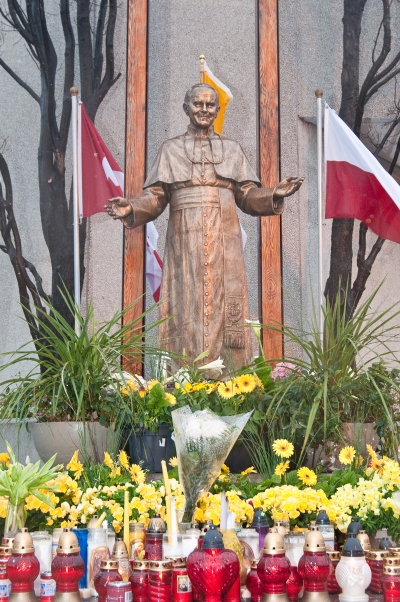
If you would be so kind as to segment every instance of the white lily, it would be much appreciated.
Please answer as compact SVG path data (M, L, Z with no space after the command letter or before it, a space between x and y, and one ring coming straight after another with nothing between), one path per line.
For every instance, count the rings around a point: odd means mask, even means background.
M251 326L258 341L262 356L264 355L261 339L261 325L259 320L257 320L245 319L245 322Z
M221 375L225 366L221 357L217 357L219 358L202 366L200 366L196 369L203 371L210 370L217 370Z

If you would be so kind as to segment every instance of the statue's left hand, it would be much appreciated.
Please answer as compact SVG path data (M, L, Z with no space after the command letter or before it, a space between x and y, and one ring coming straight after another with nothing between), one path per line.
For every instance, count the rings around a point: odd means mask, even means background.
M280 198L282 199L289 196L293 195L301 186L305 178L303 177L297 177L289 177L285 179L278 184L274 190L274 197Z

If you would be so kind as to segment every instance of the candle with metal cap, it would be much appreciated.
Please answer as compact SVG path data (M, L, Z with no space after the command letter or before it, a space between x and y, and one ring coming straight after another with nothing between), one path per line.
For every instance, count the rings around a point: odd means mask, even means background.
M268 533L265 538L261 557L258 563L257 572L263 584L263 593L262 602L288 602L288 597L286 593L286 583L290 575L290 564L285 555L284 541L282 536L278 532L277 528L273 527Z
M400 566L384 566L383 569L382 582L382 586L384 594L384 598L385 602L400 602Z
M148 602L148 592L149 570L149 561L143 560L134 560L136 561L131 561L132 573L130 580L133 597L136 602Z
M99 596L99 602L106 602L107 593L107 589L108 583L116 581L122 581L122 578L119 572L119 564L118 560L109 560L101 561L100 566L100 570L97 574L94 579L94 585L95 589Z
M356 539L355 526L352 533L349 526L347 539L343 548L341 558L336 568L335 574L338 584L342 588L342 592L339 596L339 602L368 602L368 595L364 593L371 581L371 570L366 562L364 552L359 541Z
M14 539L11 556L8 560L6 568L7 577L11 583L11 592L9 598L10 602L36 602L36 597L34 593L34 582L39 573L40 569L39 561L34 554L33 540L27 529L25 528L19 530Z
M367 562L371 569L371 581L368 590L375 594L382 594L383 592L381 580L383 572L383 566L384 558L390 554L389 550L369 549L365 554Z
M330 600L327 588L327 581L332 570L332 565L326 553L325 543L322 534L316 525L306 535L304 547L304 553L299 562L298 569L300 575L304 582L304 594L302 600L305 602L329 602Z
M53 560L51 569L53 577L56 582L56 592L54 598L54 602L80 602L79 586L79 582L83 575L85 569L83 560L81 556L77 538L74 532L70 529L64 529L59 539L56 555Z

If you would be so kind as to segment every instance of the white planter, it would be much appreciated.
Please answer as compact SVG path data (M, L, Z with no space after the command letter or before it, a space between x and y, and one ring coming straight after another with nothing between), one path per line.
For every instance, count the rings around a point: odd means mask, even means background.
M36 423L36 419L30 419L21 421L14 419L0 422L0 453L7 452L6 443L7 441L13 450L17 458L20 462L25 463L27 456L29 460L34 463L40 459L35 446L33 438L32 427Z
M37 423L32 425L32 429L35 446L40 458L45 462L57 453L56 462L67 465L75 451L79 450L81 460L85 459L91 462L102 462L109 443L108 438L114 435L113 430L102 426L96 422L51 422L47 423Z

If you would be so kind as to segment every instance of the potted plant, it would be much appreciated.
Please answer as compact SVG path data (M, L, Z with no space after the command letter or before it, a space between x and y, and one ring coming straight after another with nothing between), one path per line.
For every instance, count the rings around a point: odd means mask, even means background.
M46 461L56 452L59 461L67 463L77 448L87 460L99 462L103 459L104 451L118 448L123 429L131 422L131 413L125 397L121 392L121 383L125 382L125 375L121 368L121 358L136 361L144 352L144 333L139 326L142 316L122 326L123 318L130 310L131 306L116 312L108 322L98 324L95 319L94 308L90 302L85 317L76 307L70 296L65 292L64 300L71 313L75 315L78 328L71 326L64 316L48 304L48 311L36 320L36 329L40 332L35 351L29 342L11 354L11 360L1 368L15 369L25 368L27 361L30 368L26 375L18 374L0 383L0 387L3 391L0 408L0 419L7 420L14 419L21 420L32 417L38 420L33 426L34 441L40 457ZM157 353L154 349L146 349L146 352Z

